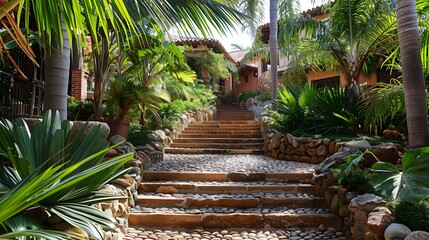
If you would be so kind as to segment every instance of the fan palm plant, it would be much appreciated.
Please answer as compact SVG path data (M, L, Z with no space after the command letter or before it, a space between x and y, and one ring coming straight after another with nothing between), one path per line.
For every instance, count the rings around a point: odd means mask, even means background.
M364 73L368 75L376 70L380 66L384 59L385 54L391 49L395 49L396 23L394 13L388 11L388 2L383 0L343 0L335 2L332 7L329 7L330 18L327 22L314 19L308 16L285 22L281 27L280 34L280 44L284 49L287 56L298 53L302 58L295 60L304 67L309 67L315 70L331 70L343 73L346 77L347 83L347 93L350 104L357 101L359 98L357 83L360 75ZM303 49L305 46L305 51L311 54L299 54ZM305 37L301 37L303 33Z
M364 122L364 126L367 131L375 133L378 133L382 128L395 123L392 121L398 120L402 125L405 121L405 112L406 112L403 83L398 80L393 80L390 84L380 83L372 87L368 95L363 99L364 103L361 108L361 114L365 117Z
M3 234L0 238L9 238L19 236L28 236L41 237L49 239L67 239L74 234L68 233L44 230L39 220L42 215L56 215L73 226L78 227L97 239L103 238L97 226L109 229L115 228L115 220L91 205L124 197L116 196L102 193L95 191L103 185L127 172L128 170L118 170L133 156L129 154L103 161L103 156L107 149L108 143L106 139L107 133L99 126L95 126L88 132L85 126L76 135L72 134L70 123L66 122L61 123L58 112L52 120L51 113L47 112L44 117L43 121L30 130L24 120L19 119L13 124L5 119L0 124L0 155L1 159L0 174L0 222L9 233Z

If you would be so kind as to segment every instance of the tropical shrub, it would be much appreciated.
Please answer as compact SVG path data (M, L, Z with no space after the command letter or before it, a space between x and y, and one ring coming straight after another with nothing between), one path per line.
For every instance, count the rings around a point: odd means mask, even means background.
M67 115L69 120L74 121L79 120L83 121L87 121L91 119L93 117L94 113L93 103L90 101L82 101L84 102L76 101L73 97L69 96L68 95Z
M371 168L370 181L376 191L377 191L384 197L388 199L398 200L413 203L417 203L429 197L429 176L427 173L429 170L429 146L416 149L409 150L402 156L402 171L390 163L378 161ZM368 150L363 153L359 151L356 153L349 156L345 164L342 164L339 168L339 172L335 175L341 184L343 179L352 172L360 168L359 164L364 159L364 155L367 153L371 154L377 160L376 156L370 151Z
M163 127L172 127L177 125L179 121L181 115L186 112L194 111L202 107L201 103L199 102L194 102L178 100L176 100L170 103L164 103L160 105L159 113L162 120L162 123Z
M66 232L60 232L44 229L44 223L40 223L39 219L44 215L56 215L71 225L81 229L91 236L97 239L103 238L97 226L109 229L115 229L115 220L91 205L124 197L101 193L96 191L103 185L126 173L129 170L119 170L133 155L129 154L103 161L104 154L108 149L107 132L97 125L89 131L84 127L76 134L72 134L70 122L65 121L61 123L58 112L53 119L48 111L44 116L43 121L30 130L25 121L18 118L14 124L4 119L0 124L0 222L4 227L5 234L0 235L2 239L20 236L35 237L50 239L69 239L74 235ZM30 210L37 213L27 214Z
M266 93L262 93L257 96L259 101L263 101L262 102L271 100L272 96L271 92L264 92Z
M359 124L359 119L358 102L350 104L347 100L346 91L344 88L333 88L325 87L325 88L317 90L317 95L313 97L311 101L308 101L308 111L309 109L308 119L313 121L314 123L310 129L315 132L325 135L329 135L341 133L344 134L348 134L356 132Z
M256 97L259 93L258 91L250 91L246 92L240 93L237 99L237 100L240 104L240 102L245 102L247 99Z
M362 170L361 162L362 162L365 153L371 154L375 157L370 151L365 151L363 154L361 151L357 151L357 152L348 156L345 163L339 165L332 169L331 170L338 181L342 185L349 190L358 192L359 194L370 193L376 193L376 192L370 181L370 176L368 172Z
M429 231L429 200L423 200L417 203L413 203L402 201L398 201L390 205L393 209L394 214L395 218L395 221L403 224L409 227L414 231L420 230L425 231Z
M361 116L364 116L364 124L365 130L376 134L381 131L390 124L397 126L405 125L406 118L405 113L405 103L403 83L397 80L393 80L390 84L383 83L379 83L370 89L368 94L362 99L363 103L360 107Z
M301 129L305 129L307 123L306 118L308 104L312 101L317 94L317 90L307 85L302 86L300 85L289 85L280 87L278 92L279 96L275 104L277 104L277 112L271 112L271 123L274 128L282 132L293 132Z
M392 164L384 162L376 162L372 167L373 173L371 177L371 181L374 186L381 194L387 198L397 199L413 203L416 203L429 196L429 147L421 147L423 148L414 149L407 151L402 158L402 171Z

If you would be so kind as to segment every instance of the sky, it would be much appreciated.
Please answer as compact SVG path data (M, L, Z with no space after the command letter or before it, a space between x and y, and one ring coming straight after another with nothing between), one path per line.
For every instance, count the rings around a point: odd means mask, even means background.
M250 46L252 42L251 36L246 33L241 33L239 27L237 27L238 31L237 33L233 33L229 34L226 36L215 35L215 38L219 40L225 48L227 51L231 51L236 50L230 45L233 44L237 44L241 46L246 47ZM301 10L301 12L310 8L312 8L313 4L312 5L312 0L300 0ZM265 11L264 16L265 14L265 19L263 23L260 24L268 23L269 21L269 0L264 0L265 2Z

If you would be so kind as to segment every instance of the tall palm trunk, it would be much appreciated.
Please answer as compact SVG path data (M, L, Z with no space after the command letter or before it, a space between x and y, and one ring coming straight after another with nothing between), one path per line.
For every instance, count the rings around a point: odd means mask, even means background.
M67 119L67 102L68 88L70 68L70 43L66 31L64 23L62 24L63 40L63 49L52 49L51 54L47 55L46 60L45 86L44 101L44 107L45 111L49 109L58 110L60 114L62 120Z
M278 17L278 0L270 0L270 34L269 38L270 50L271 77L271 88L273 104L272 105L272 110L276 110L277 108L273 101L277 99L278 69L277 71L278 60L278 52L277 48L278 44L277 38L278 30L278 23L277 25Z
M416 0L398 0L396 4L396 11L398 27L398 33L401 55L406 110L409 145L412 148L424 146L428 146L429 140L427 114L427 103L425 91L425 86L420 55L420 39L419 30L417 22L416 5Z

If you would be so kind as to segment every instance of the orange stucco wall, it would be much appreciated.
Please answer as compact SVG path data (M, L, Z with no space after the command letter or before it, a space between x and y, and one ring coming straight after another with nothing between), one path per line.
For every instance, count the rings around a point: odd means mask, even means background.
M258 85L258 77L253 76L252 72L251 74L248 75L247 78L248 81L246 83L246 77L242 75L240 75L240 79L239 80L240 82L241 83L236 86L235 96L237 96L241 93L249 91L253 91L257 89Z
M232 90L232 83L231 76L230 78L225 80L225 94L223 95L230 95L230 94Z
M308 83L311 84L312 81L315 81L327 78L339 76L340 78L340 85L343 86L347 85L347 80L345 75L341 73L331 71L321 72L310 71L307 74ZM373 85L377 83L377 75L374 71L370 76L361 75L358 80L358 84L363 84L365 83L369 85Z

